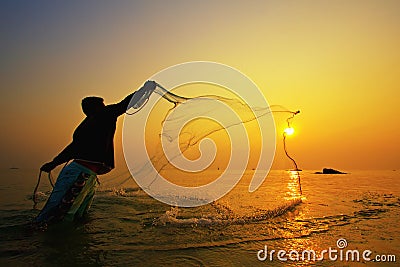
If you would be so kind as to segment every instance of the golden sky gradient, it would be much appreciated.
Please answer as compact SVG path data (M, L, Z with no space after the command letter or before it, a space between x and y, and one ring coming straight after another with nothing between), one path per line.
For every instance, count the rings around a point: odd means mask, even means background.
M1 95L0 102L2 129L0 133L1 167L38 167L50 160L69 143L74 129L84 117L80 107L80 99L91 94L105 97L106 104L116 102L141 86L143 82L155 73L172 65L195 60L213 61L232 66L245 74L257 84L270 104L279 104L301 112L292 123L297 133L288 139L290 151L302 169L319 169L323 167L333 167L341 169L400 169L399 153L400 45L400 1L363 1L95 1L39 1L0 1ZM117 169L124 167L121 145L121 116L115 140ZM291 167L283 155L279 133L276 162L277 169ZM283 130L284 115L276 117L279 132Z

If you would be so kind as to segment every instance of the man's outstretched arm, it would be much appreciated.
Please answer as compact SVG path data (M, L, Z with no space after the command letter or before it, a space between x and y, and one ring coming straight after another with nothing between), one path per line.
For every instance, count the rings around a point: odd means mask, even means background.
M140 98L144 93L145 91L149 90L153 91L156 87L156 83L153 81L147 81L140 89L133 93L129 95L121 101L120 102L115 104L109 105L106 107L109 109L113 112L114 115L119 116L123 114L130 108L131 108L130 103L132 98L133 98L132 103L133 106Z

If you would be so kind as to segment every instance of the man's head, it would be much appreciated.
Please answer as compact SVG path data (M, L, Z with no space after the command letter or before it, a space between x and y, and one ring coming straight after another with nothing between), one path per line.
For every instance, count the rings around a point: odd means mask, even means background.
M91 97L86 97L83 99L81 104L83 112L88 116L90 116L100 111L105 107L104 100L104 99L100 97L90 96Z

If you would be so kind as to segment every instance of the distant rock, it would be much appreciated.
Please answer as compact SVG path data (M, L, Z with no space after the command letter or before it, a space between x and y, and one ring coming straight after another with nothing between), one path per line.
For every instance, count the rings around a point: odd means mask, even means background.
M347 173L343 172L330 168L323 168L323 171L321 172L315 172L315 174L345 174Z

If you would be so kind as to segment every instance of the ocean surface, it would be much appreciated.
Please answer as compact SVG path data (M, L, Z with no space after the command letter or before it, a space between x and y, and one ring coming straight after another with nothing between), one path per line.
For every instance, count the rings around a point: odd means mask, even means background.
M101 183L88 217L84 221L63 225L56 225L42 232L30 230L29 223L39 211L32 208L31 196L37 177L37 171L21 169L2 169L1 173L0 198L0 266L314 266L398 266L400 259L400 171L352 171L343 175L326 175L314 174L315 170L301 171L302 196L299 190L296 174L286 171L271 171L261 187L255 193L249 193L247 189L252 172L248 171L236 187L230 193L214 203L195 208L182 208L170 207L151 198L130 180L127 173L100 178ZM46 177L42 177L40 192L42 200L38 208L42 207L51 189ZM352 253L359 250L359 261ZM323 251L331 249L331 255ZM387 262L371 261L381 259ZM311 251L315 252L315 260Z

